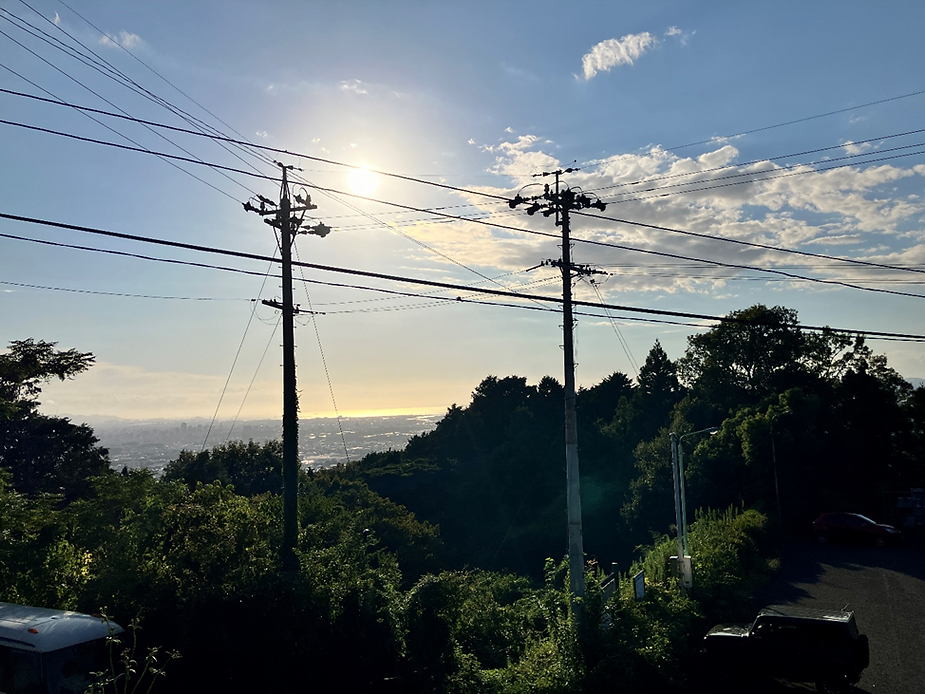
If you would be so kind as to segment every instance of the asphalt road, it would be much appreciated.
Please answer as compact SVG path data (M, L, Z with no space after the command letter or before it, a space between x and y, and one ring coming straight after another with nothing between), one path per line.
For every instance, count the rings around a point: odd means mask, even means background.
M888 548L842 545L818 545L810 540L800 540L788 546L783 553L780 574L756 596L756 608L768 604L784 604L854 610L859 630L870 638L871 663L853 690L854 694L925 694L925 542L920 538L900 547ZM711 689L716 692L760 692L764 694L794 694L815 689L811 684L754 681L744 687L742 682L715 683Z

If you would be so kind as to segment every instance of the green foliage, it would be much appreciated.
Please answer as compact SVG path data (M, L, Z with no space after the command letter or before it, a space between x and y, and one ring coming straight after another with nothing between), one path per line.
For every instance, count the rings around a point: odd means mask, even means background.
M695 585L692 594L699 604L701 610L715 622L729 621L740 618L751 609L751 598L756 588L769 579L775 567L774 556L775 547L767 530L767 517L753 509L739 510L732 507L722 512L714 510L699 511L690 529L690 550L694 560Z
M191 486L216 482L233 486L238 493L247 496L253 496L265 493L282 493L282 442L275 439L260 445L251 440L247 443L234 440L198 453L185 450L180 453L177 459L166 465L164 480L180 480Z
M82 353L72 349L62 351L54 349L57 343L42 341L37 342L31 338L24 340L14 340L6 353L0 355L0 420L10 418L34 411L38 404L37 397L41 391L41 385L55 378L63 381L71 378L89 369L95 359L91 353Z
M8 351L0 356L0 467L12 472L12 484L17 490L29 494L47 493L62 494L69 500L85 495L90 489L88 478L109 472L108 450L97 446L98 441L89 426L72 424L67 418L51 417L38 414L38 398L42 385L55 378L66 380L88 369L94 361L94 355L73 350L55 350L55 343L27 339L11 342Z
M544 562L553 539L565 534L562 387L548 376L532 387L521 377L488 377L475 389L469 407L452 406L433 431L413 438L403 451L389 451L300 479L298 572L280 574L279 444L232 443L198 454L183 452L161 480L140 472L94 478L79 500L62 507L60 497L23 495L0 473L0 599L90 610L109 604L117 616L145 612L146 632L138 641L139 653L155 645L183 651L184 658L171 666L170 691L234 691L324 689L373 690L394 685L408 692L587 692L675 688L709 623L744 617L753 589L774 567L767 517L801 528L822 505L879 512L882 490L925 485L921 463L925 442L925 389L913 390L862 343L828 332L809 336L797 330L795 311L757 306L732 315L745 323L728 323L697 337L677 367L656 343L634 385L619 372L578 394L585 537L588 555L627 565L632 548L648 538L651 543L609 594L608 578L591 563L579 621L572 615L566 562ZM683 447L695 586L684 596L666 567L677 541L665 535L674 522L669 431L681 435L716 425L719 434L686 439ZM79 353L50 371L22 372L17 413L27 411L46 373L70 375L80 364ZM632 598L630 577L645 569L647 599ZM63 467L48 476L48 490L66 486ZM539 583L501 571L513 569Z
M0 466L11 471L13 483L18 490L30 494L63 494L68 500L86 495L92 487L88 478L110 473L107 449L97 446L98 441L89 425L73 425L67 418L49 417L37 413L0 422Z
M800 330L796 311L779 306L771 308L758 304L747 309L730 312L728 319L709 331L688 337L688 350L678 363L678 371L682 381L717 405L721 413L743 404L752 404L770 395L792 387L805 387L829 376L835 357L851 343L847 336L830 331L811 335Z
M55 511L53 498L30 498L13 490L9 483L9 473L0 469L0 601L34 605L51 605L74 609L80 589L89 581L91 557L88 552L68 539L60 514Z
M4 488L4 519L33 530L17 539L5 533L4 557L26 549L39 572L8 575L11 584L26 588L8 596L25 602L34 577L67 583L72 606L88 611L105 599L116 615L145 613L146 633L133 632L133 645L117 653L110 669L98 682L98 691L125 691L128 684L158 688L164 652L181 651L185 658L170 664L169 691L181 693L214 689L232 692L259 689L269 682L284 691L301 691L310 671L312 688L374 689L389 679L411 692L602 692L619 680L628 688L663 688L684 660L690 637L719 596L742 594L741 576L754 576L762 565L764 518L751 512L700 515L690 531L698 558L696 591L683 598L663 569L670 542L659 543L647 553L648 598L640 603L629 597L626 576L613 597L605 598L603 574L591 566L581 622L574 621L570 605L567 563L546 562L546 585L536 589L523 577L473 570L425 574L406 590L401 589L401 567L391 543L426 543L433 531L373 494L363 483L322 475L307 481L300 496L299 572L288 576L277 571L280 500L275 494L246 497L221 484L188 486L136 472L97 479L95 496L59 509ZM79 568L60 559L62 540L85 560ZM50 527L56 531L44 545L35 540ZM396 536L385 540L390 521ZM47 594L45 605L59 599Z
M160 647L152 646L145 650L140 662L137 657L139 649L138 643L139 619L131 621L128 628L131 634L131 643L124 643L124 634L118 635L112 633L107 637L108 657L108 668L94 673L95 679L86 690L86 694L134 694L138 692L149 694L158 679L166 676L166 667L171 662L181 657L178 651L170 651L162 656ZM107 624L111 624L111 620L104 616Z

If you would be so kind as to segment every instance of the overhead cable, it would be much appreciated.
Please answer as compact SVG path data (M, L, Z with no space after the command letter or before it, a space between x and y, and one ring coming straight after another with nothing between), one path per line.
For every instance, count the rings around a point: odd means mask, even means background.
M292 262L296 266L327 272L337 273L395 282L414 284L516 299L542 301L557 304L563 304L563 298L552 296L532 295L495 289L467 286L432 280L305 262ZM252 260L277 262L275 258L257 254L186 243L43 220L4 213L0 213L0 218L136 241L158 245ZM627 312L713 321L754 324L749 320L684 312L573 300L573 305L594 308L613 309ZM921 335L839 328L827 326L797 325L799 329L815 331L833 331L867 336L925 340L925 335ZM334 283L320 283L329 286L350 286ZM447 301L464 301L463 297L454 297ZM16 238L11 235L0 233L0 237Z
M725 136L717 136L704 140L673 146L668 150L675 150L703 144L718 142L740 137L746 135L805 122L859 109L925 94L925 89L913 92L869 102L820 114L799 118L784 122L752 129Z

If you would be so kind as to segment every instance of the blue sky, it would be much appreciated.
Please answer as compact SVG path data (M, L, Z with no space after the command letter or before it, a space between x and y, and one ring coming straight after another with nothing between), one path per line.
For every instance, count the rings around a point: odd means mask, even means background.
M81 2L0 0L0 88L188 128L182 118L55 48L56 38L123 73L137 86L226 134L270 147L467 189L459 193L379 175L361 181L347 168L294 156L270 155L298 167L300 181L382 201L313 192L316 219L335 229L327 238L298 237L298 258L315 263L438 281L558 295L555 269L531 267L560 254L554 239L399 210L383 202L448 212L525 230L556 232L552 220L515 211L477 192L510 197L535 180L533 173L573 165L582 169L565 180L608 201L607 217L717 237L709 239L607 220L574 218L574 260L608 271L597 286L575 284L578 299L715 316L760 303L794 308L804 324L925 335L921 280L925 262L925 133L905 134L925 128L920 3L798 2L523 3L509 2ZM250 299L280 297L279 279L261 277L269 263L229 259L0 218L0 342L32 337L95 353L98 364L74 382L49 386L44 395L46 412L131 417L211 417L228 380L218 417L276 417L281 411L277 314ZM339 412L438 411L465 402L485 375L562 376L561 316L548 312L453 301L460 291L410 298L350 288L297 283L296 302L324 314L301 317L297 332L302 415ZM253 193L276 199L279 186L270 181L31 130L0 123L0 213L267 255L275 253L272 230L240 207ZM0 118L17 123L163 152L272 176L273 166L205 139L106 117L0 92ZM614 310L613 319L581 316L577 330L578 383L590 387L615 370L633 375L657 339L675 359L701 326L641 322ZM907 377L925 377L925 350L920 342L873 340L871 346ZM305 279L429 294L422 286L304 270ZM232 267L244 274L46 245L37 240ZM727 242L721 238L896 267L867 267ZM786 278L768 269L849 286ZM717 261L756 269L725 269L702 261Z

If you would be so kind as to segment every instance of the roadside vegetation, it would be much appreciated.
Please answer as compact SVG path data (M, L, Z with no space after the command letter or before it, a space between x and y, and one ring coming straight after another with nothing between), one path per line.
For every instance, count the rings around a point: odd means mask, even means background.
M925 389L914 390L860 340L830 332L812 335L798 331L795 311L757 306L730 315L734 320L691 338L685 356L673 363L656 342L635 380L618 372L578 395L588 593L576 611L569 593L566 552L561 385L549 376L532 386L519 376L484 378L465 407L452 405L434 431L416 437L402 448L300 478L298 572L279 571L281 445L231 442L200 453L183 452L158 480L145 471L112 472L90 428L37 413L41 385L53 378L73 378L93 364L92 355L29 340L14 342L0 358L0 600L108 614L119 624L140 623L134 633L140 652L180 653L154 681L154 692L350 689L420 692L591 692L677 685L708 626L748 616L753 591L775 568L776 543L781 534L805 527L818 510L854 509L885 520L887 492L925 485ZM695 586L682 595L666 561L675 551L669 432L684 434L715 426L720 431L683 441ZM646 598L635 599L632 578L644 571Z

